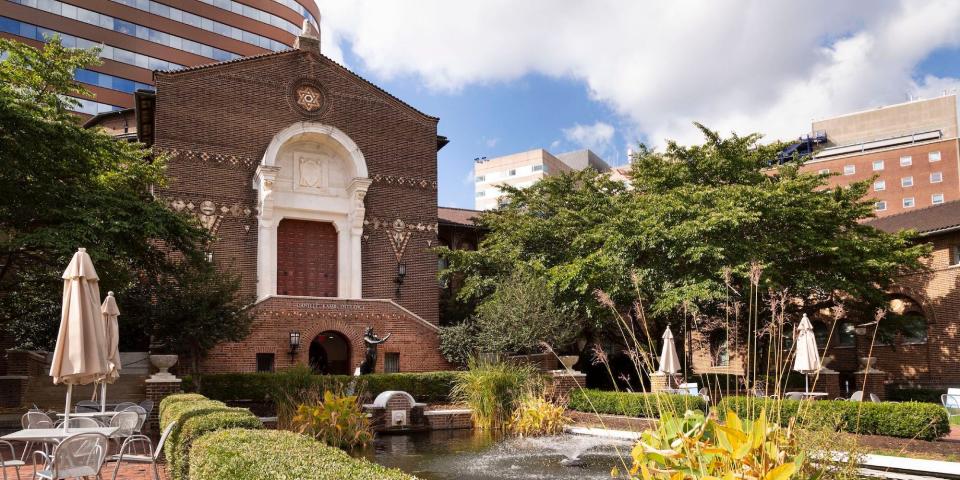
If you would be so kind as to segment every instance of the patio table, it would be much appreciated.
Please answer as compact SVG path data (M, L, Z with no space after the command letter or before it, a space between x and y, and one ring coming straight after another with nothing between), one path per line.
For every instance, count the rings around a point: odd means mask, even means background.
M85 418L90 418L107 417L111 418L120 412L112 411L108 411L104 412L88 412L70 413L69 417L74 418L82 417ZM57 413L57 417L65 417L65 413Z
M60 441L69 436L82 433L99 433L109 437L118 431L118 427L78 428L72 427L68 429L58 428L28 429L20 430L0 437L0 440L28 442Z
M800 392L804 395L802 396L809 398L816 399L820 397L825 397L829 395L829 393L825 392Z

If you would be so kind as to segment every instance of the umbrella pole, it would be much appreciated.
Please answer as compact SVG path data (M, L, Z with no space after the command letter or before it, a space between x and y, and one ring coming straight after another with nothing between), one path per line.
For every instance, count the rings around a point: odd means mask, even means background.
M72 395L73 383L68 384L68 388L66 396L66 401L64 413L64 421L63 425L65 433L68 429L70 416L70 408L72 401Z
M805 373L804 372L805 380L805 393L809 393L809 378L807 374Z
M106 406L106 395L107 385L105 381L104 381L101 386L101 412L105 412Z

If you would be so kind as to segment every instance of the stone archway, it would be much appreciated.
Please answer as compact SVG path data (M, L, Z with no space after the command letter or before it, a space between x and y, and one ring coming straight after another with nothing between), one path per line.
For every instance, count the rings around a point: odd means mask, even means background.
M323 374L350 375L351 347L349 339L339 332L334 330L328 330L320 333L312 340L309 349L309 364L314 373Z
M290 219L332 223L337 232L337 298L358 299L362 297L362 281L361 242L365 212L364 199L371 182L363 155L357 146L345 133L334 127L311 122L299 122L276 134L267 148L254 178L254 187L258 194L257 300L278 294L277 270L278 226L281 220Z

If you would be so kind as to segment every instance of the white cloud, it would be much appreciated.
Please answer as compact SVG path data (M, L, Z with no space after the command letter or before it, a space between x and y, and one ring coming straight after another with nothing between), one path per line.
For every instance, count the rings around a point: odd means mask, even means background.
M611 145L615 130L613 126L602 121L598 121L591 125L582 125L578 123L571 127L563 129L563 134L566 140L579 146L584 148L588 148L600 154L604 153Z
M935 49L960 46L960 2L949 0L923 2L886 0L778 2L752 0L644 2L625 0L524 0L487 0L480 2L437 0L390 2L367 0L319 0L324 29L325 52L349 47L369 71L382 78L410 75L420 77L427 88L452 93L466 86L512 80L531 73L582 80L593 99L607 104L627 121L626 130L644 133L654 145L668 137L686 142L700 139L690 123L696 120L723 132L761 131L774 138L791 138L805 132L814 118L903 101L908 94L930 96L946 85L957 86L958 79L929 77L914 81L914 68Z
M483 141L484 145L488 148L492 148L494 147L499 143L500 139L496 137L490 138L484 137Z
M468 171L466 175L463 177L462 182L465 185L470 185L470 186L474 185L475 181L475 172L471 164L471 168Z

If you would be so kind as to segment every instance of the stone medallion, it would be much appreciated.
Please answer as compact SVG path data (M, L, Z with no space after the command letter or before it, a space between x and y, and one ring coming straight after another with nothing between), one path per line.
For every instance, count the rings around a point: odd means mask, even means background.
M321 108L321 99L322 99L320 91L315 87L308 85L302 85L296 89L297 99L297 104L305 110L309 112L313 112Z
M302 78L291 83L288 92L289 103L302 113L314 116L321 114L326 108L326 94L322 86L315 81L309 78Z

